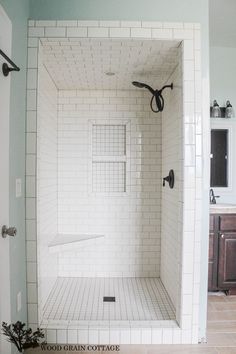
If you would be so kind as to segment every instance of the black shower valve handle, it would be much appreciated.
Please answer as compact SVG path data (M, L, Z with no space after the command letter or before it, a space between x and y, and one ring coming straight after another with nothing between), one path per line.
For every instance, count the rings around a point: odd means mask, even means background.
M165 186L165 182L168 182L170 188L173 189L174 185L174 172L172 168L169 172L168 176L164 177L163 180L163 187Z
M165 186L165 182L168 182L169 184L169 175L163 178L163 188Z

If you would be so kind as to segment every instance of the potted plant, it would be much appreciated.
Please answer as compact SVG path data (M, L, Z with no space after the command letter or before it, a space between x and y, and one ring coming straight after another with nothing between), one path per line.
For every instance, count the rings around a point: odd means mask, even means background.
M16 346L19 352L22 353L24 352L24 349L37 347L40 345L40 341L44 338L44 334L42 330L38 328L34 333L31 328L25 328L26 324L19 321L16 321L18 322L12 324L8 324L4 322L2 324L2 333L6 336L8 341Z

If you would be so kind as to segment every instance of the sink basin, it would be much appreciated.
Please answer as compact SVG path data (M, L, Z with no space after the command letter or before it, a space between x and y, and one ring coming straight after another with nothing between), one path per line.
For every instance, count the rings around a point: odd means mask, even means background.
M210 212L213 213L236 213L236 204L220 203L216 204L210 204Z

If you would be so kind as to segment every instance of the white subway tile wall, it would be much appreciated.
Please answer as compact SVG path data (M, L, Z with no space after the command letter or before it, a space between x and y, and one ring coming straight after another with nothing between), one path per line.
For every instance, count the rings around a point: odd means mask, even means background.
M49 254L49 250L48 245L57 233L57 144L57 98L58 92L46 69L43 64L43 54L40 47L38 73L38 94L37 117L37 238L38 260L39 311L41 317L41 311L55 281L57 276L57 255L53 254Z
M61 323L60 328L68 333L60 332L58 323L51 328L47 327L47 338L49 342L76 340L80 343L86 343L95 341L101 344L105 342L121 344L135 342L149 342L154 344L167 343L197 343L199 322L198 316L199 310L199 290L201 210L200 203L202 194L196 191L196 185L201 185L202 175L202 151L198 148L196 153L195 143L189 133L196 125L197 142L201 145L202 123L201 84L201 45L200 25L192 23L172 23L128 21L36 21L29 21L28 60L27 129L28 133L36 132L36 97L37 89L35 79L38 69L38 50L40 39L47 42L48 46L57 43L66 43L73 40L68 38L69 27L75 35L88 36L92 35L110 38L118 36L122 39L132 38L132 33L140 37L144 36L145 40L183 41L183 73L184 77L183 96L183 124L193 124L193 127L184 127L182 132L183 156L183 194L188 194L189 189L195 190L195 201L189 210L189 203L185 204L183 199L183 212L179 217L179 224L183 223L183 234L180 241L182 251L180 264L180 271L183 282L178 289L179 299L176 310L180 328L169 321L164 321L157 326L152 325L151 336L145 325L140 320L138 328L133 328L128 324L110 326L102 330L99 324L95 327L88 324L74 323L78 332L70 336L68 331L73 329ZM95 114L99 105L104 104L104 108L95 119L124 119L124 112L127 113L127 103L120 107L119 113L114 107L117 103L111 103L111 97L104 97L102 92L91 91L89 100L101 98L99 104L81 101L82 97L78 97L76 91L65 92L65 99L70 98L70 111L65 108L65 112L70 112L73 126L73 113L77 110L77 102L82 110L91 114L89 106L93 104ZM37 272L38 254L36 258L27 262L28 302L29 325L34 328L38 324L37 313L37 300L35 296L35 290L38 283ZM31 185L27 190L27 210L26 219L27 241L36 241L36 196L32 187L32 179L26 179ZM31 141L30 146L31 150L26 152L26 176L36 178L36 155ZM111 92L116 100L119 97L126 97L126 92L121 91ZM148 197L149 190L141 190L142 198L150 203ZM121 213L122 219L118 226L122 233L123 218L127 217L126 213ZM136 227L140 233L140 223L130 226L132 233ZM77 193L76 199L84 198L87 191L83 193ZM148 223L145 227L145 235L152 232ZM46 31L53 36L62 36L58 37L45 38ZM99 222L98 211L95 207L91 215L96 214ZM74 198L72 191L67 188L68 200L70 195ZM75 218L76 212L72 208L69 214ZM71 160L76 161L76 155L71 151ZM84 151L79 158L80 162L88 152ZM138 158L147 152L139 150ZM140 194L140 187L138 183L134 187ZM136 105L136 112L140 107L142 115L142 105ZM151 31L138 31L138 29L151 29ZM150 272L149 263L144 270ZM132 120L132 116L127 115L126 120ZM84 268L78 276L83 276ZM166 272L166 285L169 280ZM75 99L73 108L71 98ZM187 61L193 61L195 67L191 64ZM82 164L82 170L87 169ZM153 171L143 171L145 174ZM69 174L64 177L69 180ZM148 211L146 203L144 210ZM26 248L30 251L32 245ZM104 209L106 215L108 207ZM84 92L85 99L88 93ZM110 102L106 107L108 98ZM107 199L105 195L102 202ZM76 31L79 27L82 31ZM78 41L78 37L73 39ZM138 175L141 171L136 171ZM175 298L173 293L171 298ZM94 119L93 115L90 119Z
M94 91L60 91L58 101L58 233L73 233L92 234L96 233L105 235L104 242L95 248L89 248L83 251L65 252L59 255L59 276L92 276L158 277L160 273L160 250L161 156L161 116L150 112L149 104L150 100L149 94L143 91L96 91L96 96ZM143 107L136 112L135 107L139 106ZM126 162L119 161L125 156ZM104 100L107 104L104 112ZM127 104L130 97L132 104ZM92 186L88 185L92 178ZM126 129L127 118L129 123Z
M167 176L170 170L174 169L175 179L174 189L170 189L167 183L162 190L162 195L161 242L161 278L176 308L179 307L179 288L181 285L181 267L182 243L181 237L182 233L182 229L183 195L183 178L182 174L183 156L183 107L182 98L183 94L182 83L182 61L180 56L179 64L168 80L169 84L173 82L174 86L173 90L166 90L165 95L165 108L162 114L162 177Z

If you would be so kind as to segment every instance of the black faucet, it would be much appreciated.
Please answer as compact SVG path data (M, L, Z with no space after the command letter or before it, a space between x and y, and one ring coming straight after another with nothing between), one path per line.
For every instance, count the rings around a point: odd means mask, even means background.
M216 198L219 198L221 196L215 196L213 189L211 187L209 195L210 203L211 204L216 204Z

